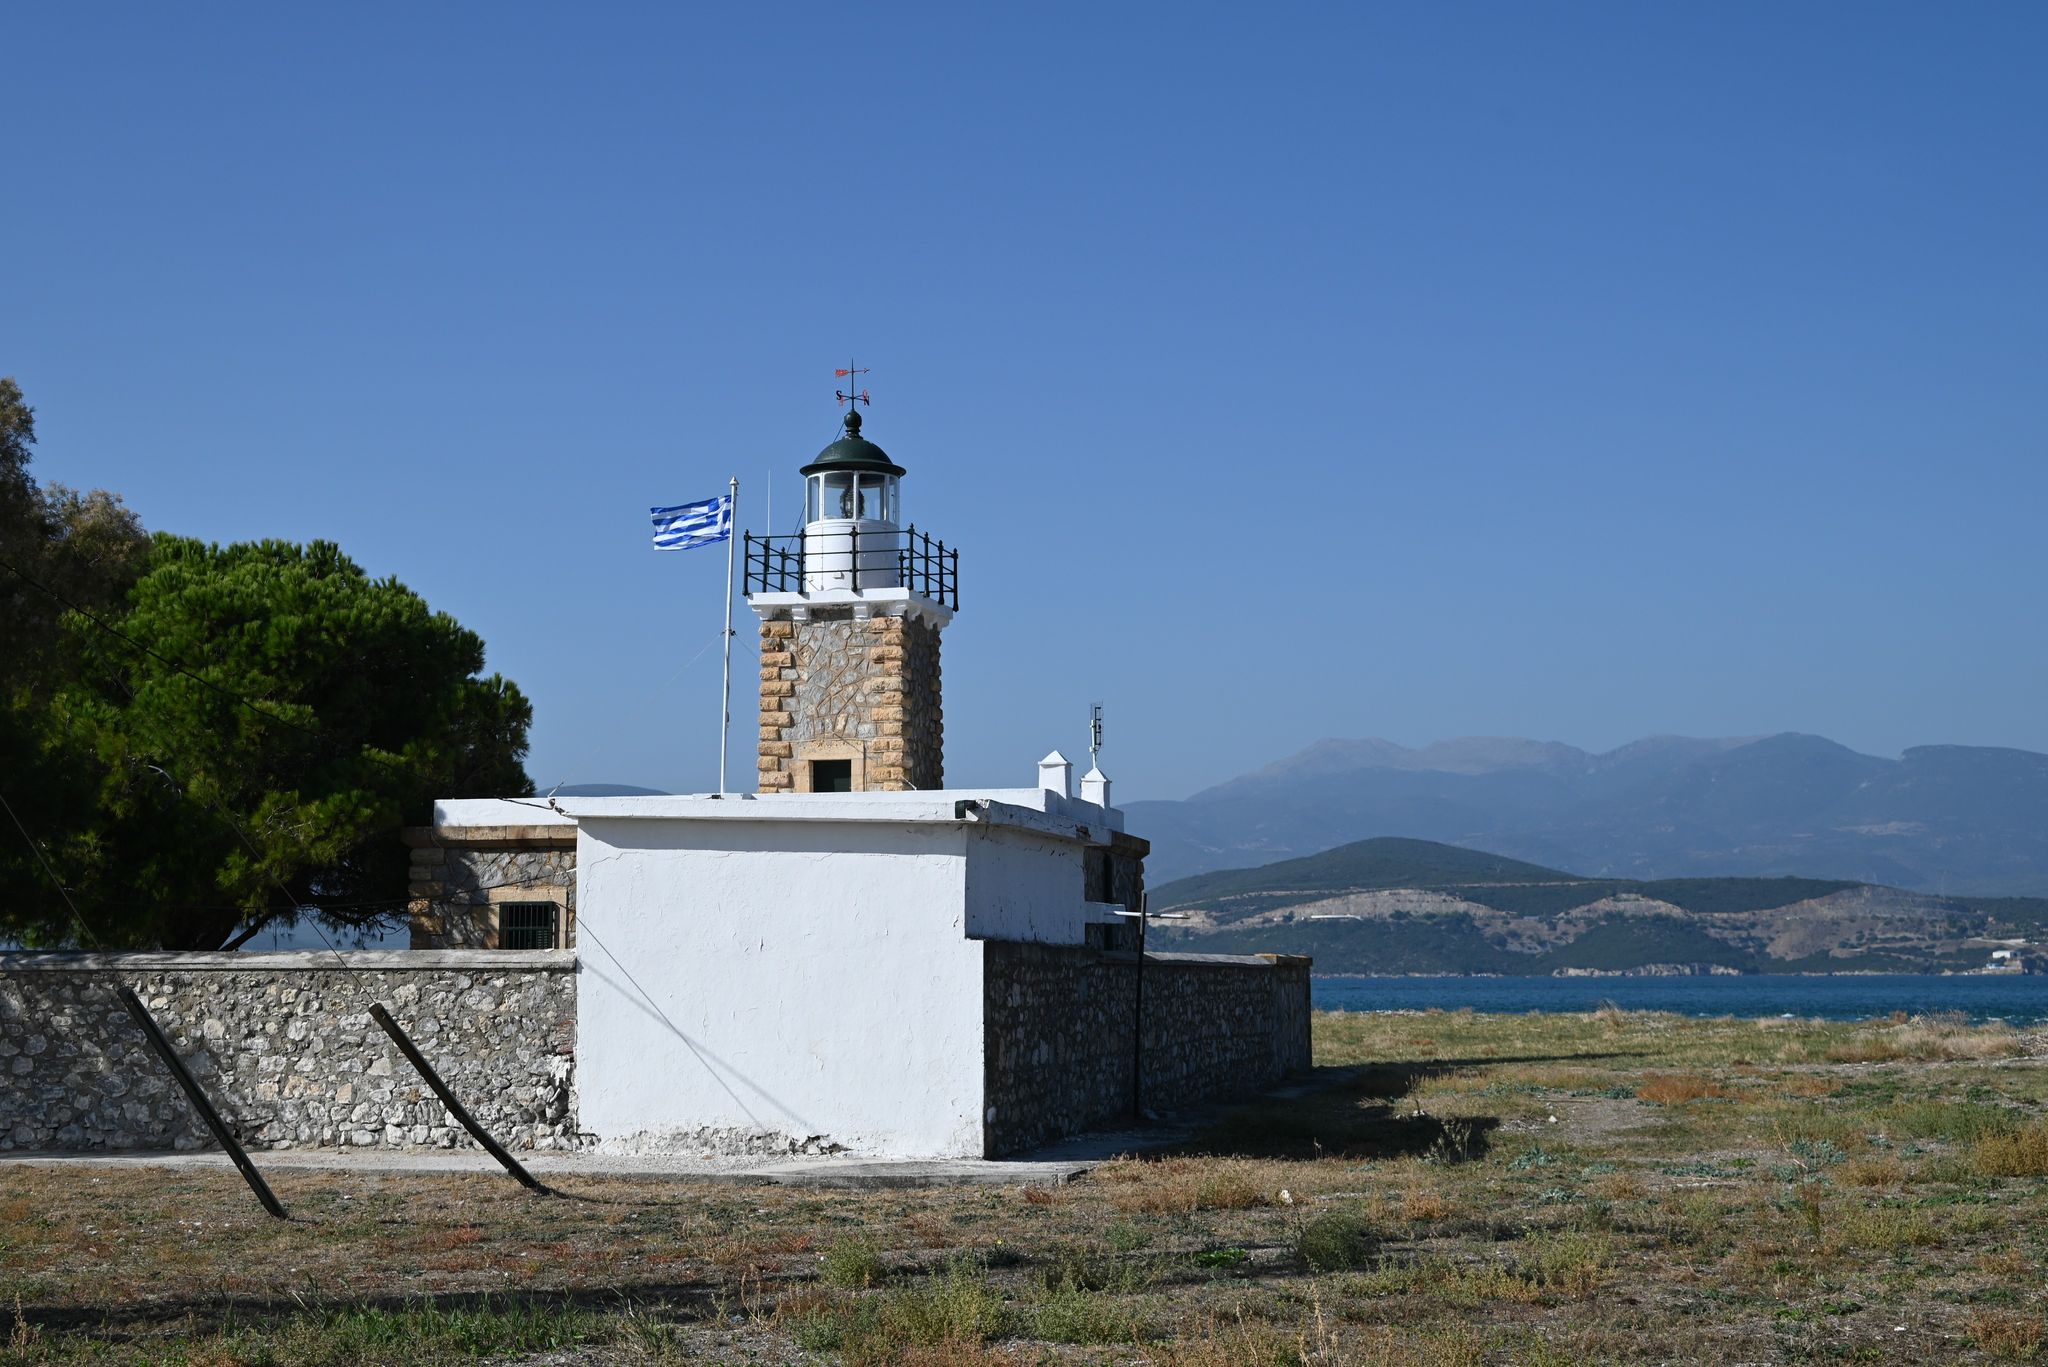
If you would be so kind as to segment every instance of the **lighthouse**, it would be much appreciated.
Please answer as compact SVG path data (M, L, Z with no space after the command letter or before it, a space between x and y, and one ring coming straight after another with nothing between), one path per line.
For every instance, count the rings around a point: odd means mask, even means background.
M763 794L933 790L943 787L940 634L958 608L958 552L903 522L901 484L906 471L863 434L857 396L851 396L841 435L800 470L805 481L804 528L796 536L745 535L746 595L761 624L758 784Z

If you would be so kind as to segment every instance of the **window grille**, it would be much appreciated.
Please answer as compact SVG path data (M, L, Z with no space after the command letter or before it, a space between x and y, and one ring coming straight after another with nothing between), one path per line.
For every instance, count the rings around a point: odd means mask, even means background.
M557 947L558 923L558 908L554 902L520 902L502 904L499 909L499 944L501 949L522 950L551 950Z

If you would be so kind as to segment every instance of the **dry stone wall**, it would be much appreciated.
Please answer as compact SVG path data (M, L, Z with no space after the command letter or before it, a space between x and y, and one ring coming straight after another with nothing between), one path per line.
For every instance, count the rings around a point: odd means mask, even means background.
M763 792L804 790L802 766L829 744L832 758L857 754L856 787L869 791L935 790L943 787L943 721L939 626L916 616L826 616L819 612L807 621L773 620L762 622L758 781Z
M125 983L142 999L217 1107L249 1146L474 1147L470 1139L367 1013L372 1001L382 1001L477 1118L508 1148L557 1148L577 1143L575 1079L575 961L568 952L357 952L328 954L0 954L0 1149L196 1148L211 1143L202 1123L115 994Z
M1138 968L1136 955L1074 947L991 941L984 944L985 1018L985 1151L990 1157L1013 1153L1132 1114L1133 1033ZM1162 1113L1205 1101L1250 1094L1310 1064L1309 958L1298 956L1227 956L1147 954L1144 961L1142 1107Z

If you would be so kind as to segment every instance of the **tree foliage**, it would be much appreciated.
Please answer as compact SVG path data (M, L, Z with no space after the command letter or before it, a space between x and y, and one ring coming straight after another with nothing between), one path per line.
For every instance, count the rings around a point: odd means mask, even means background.
M3 571L8 652L0 786L88 919L91 941L103 947L220 948L309 910L332 926L371 926L400 914L406 894L406 856L399 828L428 821L433 798L529 792L522 765L532 708L510 681L482 674L483 641L394 579L374 580L332 544L269 542L220 546L164 534L148 540L112 495L37 490L25 471L33 417L10 382L0 387L1 442L0 485L9 485L3 555L19 572ZM51 881L14 831L0 828L0 936L42 945L77 943L82 937Z
M13 377L0 378L0 558L14 570L0 570L0 638L7 646L0 654L0 700L21 705L20 689L31 699L44 697L58 670L60 599L92 609L116 603L147 562L148 540L137 518L116 496L99 489L85 495L60 484L41 489L28 469L35 440L34 414Z

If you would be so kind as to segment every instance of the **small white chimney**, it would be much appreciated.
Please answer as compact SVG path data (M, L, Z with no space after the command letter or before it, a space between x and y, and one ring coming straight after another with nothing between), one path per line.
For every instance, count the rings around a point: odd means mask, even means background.
M1063 798L1071 798L1071 763L1056 749L1038 763L1039 789L1055 792Z
M1099 770L1099 766L1093 766L1082 779L1080 790L1082 800L1095 805L1106 810L1110 808L1111 780Z

